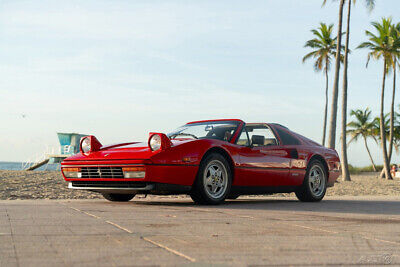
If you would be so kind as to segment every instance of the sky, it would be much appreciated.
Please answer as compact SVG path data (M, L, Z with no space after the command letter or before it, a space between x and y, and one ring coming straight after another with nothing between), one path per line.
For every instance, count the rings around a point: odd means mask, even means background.
M189 121L222 118L240 118L247 122L278 122L316 141L321 142L324 104L324 75L314 72L312 62L302 64L302 58L309 50L303 47L307 40L313 38L310 30L321 22L337 24L338 2L330 1L322 8L322 0L240 1L139 1L44 1L2 0L0 7L0 161L27 161L59 147L56 132L76 132L95 135L103 144L131 141L146 141L150 131L167 133ZM364 5L364 1L359 0L352 10L349 68L348 110L371 107L374 116L378 115L383 62L371 62L366 69L367 51L355 49L365 39L365 29L372 30L370 22L391 16L395 22L399 21L400 0L376 1L376 7L370 14ZM349 163L363 167L370 163L362 140L349 146ZM376 163L382 163L381 151L372 139L368 141ZM386 110L389 110L392 82L390 77L387 84ZM329 88L331 97L333 71L331 71ZM340 128L338 119L338 137Z

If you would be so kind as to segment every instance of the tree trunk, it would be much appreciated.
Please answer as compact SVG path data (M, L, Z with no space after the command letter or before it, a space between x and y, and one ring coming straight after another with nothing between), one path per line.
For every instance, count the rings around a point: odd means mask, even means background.
M390 124L389 143L389 150L388 154L389 164L390 165L392 155L394 138L394 112L395 98L396 78L396 65L397 63L395 58L394 62L393 73L393 83L392 100L391 105L390 120ZM380 178L384 178L391 179L394 177L387 178L385 175L385 172L383 169L380 175Z
M377 169L372 157L369 149L367 143L366 137L364 136L363 135L364 143L366 148L372 164L374 172L377 172Z
M387 151L386 142L385 122L384 121L384 100L385 82L387 71L387 62L385 58L384 60L384 68L382 85L381 94L381 98L380 119L380 125L381 145L382 145L384 169L387 179L391 179L390 169Z
M348 78L348 48L349 44L350 26L351 4L351 0L348 0L347 24L346 35L345 47L344 58L344 65L343 69L344 71L343 78L342 101L342 121L341 144L341 153L342 159L341 159L342 181L351 181L350 175L348 167L347 150L346 132L347 118L347 100Z
M328 103L328 80L329 82L328 75L328 62L326 62L325 71L326 84L325 93L325 102L324 117L323 128L323 132L322 145L325 146L326 132L327 119Z
M396 63L397 65L396 58L394 59L393 74L393 83L392 100L391 104L390 121L390 126L389 145L389 150L388 154L389 164L389 166L391 161L393 148L394 134L394 112L395 98L396 78ZM392 179L394 177L385 177L388 179Z
M332 93L331 113L330 124L329 122L330 127L329 132L328 147L335 149L336 131L337 112L338 96L339 77L340 63L341 46L342 28L342 22L343 12L344 0L340 0L339 9L338 28L337 43L337 47L335 63L335 70L334 83Z

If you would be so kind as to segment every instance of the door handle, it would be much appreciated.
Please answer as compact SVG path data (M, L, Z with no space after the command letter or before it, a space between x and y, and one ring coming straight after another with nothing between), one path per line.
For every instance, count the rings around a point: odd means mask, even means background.
M289 153L291 158L294 159L298 159L298 153L297 149L290 149Z

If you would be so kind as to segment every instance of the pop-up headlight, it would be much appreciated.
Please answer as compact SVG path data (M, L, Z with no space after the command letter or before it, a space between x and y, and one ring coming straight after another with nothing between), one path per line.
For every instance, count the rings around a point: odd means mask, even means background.
M91 135L92 136L88 136L81 138L80 145L80 151L84 154L86 155L90 153L91 152L98 151L102 146L102 144L98 141L96 137Z
M161 133L157 133L151 132L149 135L148 145L152 151L156 151L163 150L167 149L172 146L172 144L170 140L165 134Z
M91 148L91 141L89 137L85 137L85 139L84 137L81 143L82 152L85 153L86 153L90 152Z
M161 136L157 134L155 134L151 136L149 141L149 145L152 151L155 151L160 149L161 147Z

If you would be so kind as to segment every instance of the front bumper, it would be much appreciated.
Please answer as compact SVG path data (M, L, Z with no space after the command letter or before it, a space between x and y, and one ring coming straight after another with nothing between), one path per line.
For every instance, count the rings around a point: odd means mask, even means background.
M133 182L90 182L80 181L78 182L69 182L68 188L72 189L76 189L87 190L105 193L136 193L140 191L150 191L155 188L154 184L141 183Z
M98 183L113 182L120 182L127 183L131 182L150 183L162 183L189 186L193 184L197 173L198 167L197 165L178 164L145 164L137 160L133 161L129 164L125 162L118 163L114 162L94 162L90 164L78 161L74 162L70 162L62 164L62 172L64 179L68 182L94 182ZM145 177L141 178L124 178L122 170L125 167L145 167ZM66 177L63 172L65 168L80 168L85 171L78 177Z
M336 181L340 175L341 174L340 170L333 170L329 171L329 176L328 180L327 187L333 187Z

